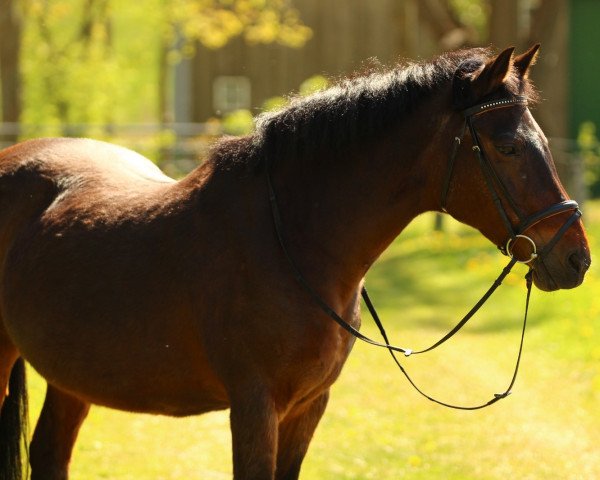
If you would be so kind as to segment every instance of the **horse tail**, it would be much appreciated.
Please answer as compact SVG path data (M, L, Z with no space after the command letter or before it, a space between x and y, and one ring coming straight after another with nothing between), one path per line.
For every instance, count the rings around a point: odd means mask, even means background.
M19 358L15 363L12 369L9 382L9 389L0 413L0 480L21 480L28 477L28 444L28 400L26 384L26 372L24 358ZM23 464L25 459L25 469Z

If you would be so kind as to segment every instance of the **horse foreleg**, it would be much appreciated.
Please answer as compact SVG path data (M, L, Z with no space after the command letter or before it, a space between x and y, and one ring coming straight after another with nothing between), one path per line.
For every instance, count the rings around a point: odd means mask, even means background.
M239 395L231 399L231 408L230 419L232 436L234 480L273 480L275 469L278 431L278 419L276 410L268 395L254 392Z
M73 448L79 429L89 410L89 404L71 395L56 388L49 384L47 390L44 404L36 426L30 448L30 458L32 475L31 480L66 480L68 476L68 468Z
M276 472L276 480L295 480L299 478L301 465L315 430L325 410L329 396L329 390L307 406L304 406L296 412L292 411L282 422L279 427L279 441Z

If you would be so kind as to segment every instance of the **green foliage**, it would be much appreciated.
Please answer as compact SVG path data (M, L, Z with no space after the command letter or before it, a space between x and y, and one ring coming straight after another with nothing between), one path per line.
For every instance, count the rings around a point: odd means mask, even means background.
M489 0L450 0L449 4L453 12L457 16L461 23L474 29L478 32L480 38L486 38L487 36L489 13L490 15L490 7Z
M239 109L227 114L223 117L222 124L223 132L229 135L237 135L235 136L245 135L251 133L254 127L254 120L251 112L246 109Z
M584 163L585 169L585 181L590 193L592 197L596 197L600 196L600 143L597 136L596 125L592 122L585 122L580 125L578 135L577 142L580 154Z
M277 42L290 47L299 48L311 37L312 31L302 23L297 10L287 0L169 0L164 5L164 15L166 20L165 33L174 40L180 36L188 48L193 47L193 41L200 41L204 46L217 49L223 46L232 38L241 35L250 43L272 43Z
M24 33L22 55L24 86L24 109L21 120L28 125L49 125L51 129L30 131L29 136L54 134L85 135L90 133L81 129L63 129L64 124L109 124L147 121L155 122L163 115L164 101L170 88L167 67L192 54L197 40L210 48L220 48L233 38L242 35L248 42L257 43L277 42L292 47L300 47L311 35L310 29L302 24L297 11L287 0L144 0L136 3L123 0L20 0L24 15Z
M90 134L82 130L63 130L59 125L70 124L106 124L139 121L155 113L147 105L156 103L156 61L157 39L153 37L157 24L136 3L130 4L122 0L23 0L25 9L24 34L22 53L24 88L24 109L21 120L28 125L55 125L56 132L42 132L32 131L31 135L59 133L73 135ZM159 0L146 1L150 12Z
M229 135L245 135L251 133L254 127L254 120L251 111L244 109L240 109L229 113L224 116L221 122L223 132ZM309 95L328 87L329 81L321 75L315 75L302 82L299 88L299 95L304 96ZM260 113L265 112L275 111L284 107L289 104L289 100L281 96L276 96L268 99L263 103Z
M299 87L298 94L301 96L306 96L324 89L329 86L329 80L321 75L315 75L308 78L301 83ZM263 103L261 110L263 112L275 111L285 107L285 106L289 104L289 99L282 96L277 96L266 99Z
M315 75L310 77L301 83L299 90L299 95L306 96L324 89L329 86L329 80L325 77L321 75Z
M264 112L276 111L286 106L289 102L285 97L281 96L274 96L276 97L271 97L264 101L262 105L261 110Z

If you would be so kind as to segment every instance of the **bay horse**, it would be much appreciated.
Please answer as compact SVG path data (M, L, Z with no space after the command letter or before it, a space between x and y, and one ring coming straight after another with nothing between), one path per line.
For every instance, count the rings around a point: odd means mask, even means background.
M410 221L422 212L443 210L455 218L475 228L497 246L507 243L507 226L519 224L517 208L529 216L569 201L555 171L547 140L526 106L535 95L528 76L538 45L518 56L509 48L496 55L485 48L446 53L433 60L343 80L331 88L293 102L283 110L261 116L252 135L218 142L207 161L180 181L171 180L145 158L124 148L88 139L53 138L25 141L0 152L0 329L1 479L21 479L26 397L23 363L27 360L47 381L47 394L28 452L32 479L67 479L72 449L91 404L135 412L183 416L230 408L234 479L296 479L316 427L325 410L330 390L351 351L355 339L328 317L293 276L274 229L268 186L276 191L288 250L305 279L334 312L358 329L359 299L363 279L370 266ZM528 241L514 241L510 253L527 259L532 243L552 248L530 262L536 287L548 291L579 286L591 261L587 240L580 218L564 227L569 212L560 210L527 226ZM480 147L502 188L497 196L490 194L490 182L472 154ZM486 102L483 114L470 110L473 130L465 132L463 111ZM451 175L447 176L451 145L457 145Z

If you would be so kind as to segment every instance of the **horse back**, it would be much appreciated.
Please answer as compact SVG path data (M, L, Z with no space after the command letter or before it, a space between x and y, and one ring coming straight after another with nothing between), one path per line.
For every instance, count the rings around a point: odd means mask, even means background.
M84 139L50 138L27 141L8 148L0 152L0 265L5 268L6 255L21 244L43 239L50 242L69 233L89 234L91 238L104 228L110 230L110 222L125 222L124 217L143 216L143 210L153 209L152 202L156 203L160 191L174 182L147 159L127 149L102 142Z
M121 408L146 411L163 411L176 414L223 403L222 394L206 394L206 385L216 384L195 336L189 334L193 315L187 290L195 288L195 280L190 277L189 263L181 260L188 254L196 223L188 217L193 213L188 189L182 188L141 156L122 148L91 140L43 139L23 143L0 152L0 306L3 326L24 357L51 382L71 391L79 391L91 401ZM171 375L181 365L194 365L184 376ZM165 383L149 382L150 378L162 378Z
M306 299L277 253L263 179L210 160L182 182L172 182L134 154L97 142L82 140L38 140L0 153L0 189L7 188L0 215L11 215L14 221L1 252L0 307L8 333L28 361L49 381L94 403L131 410L181 414L227 406L227 392L249 381L253 364L263 374L297 386L278 393L283 398L316 396L336 378L352 343L314 308L306 308ZM355 300L339 310L349 316L354 315ZM291 348L279 348L288 338L295 339ZM243 371L235 366L238 362L246 366Z

